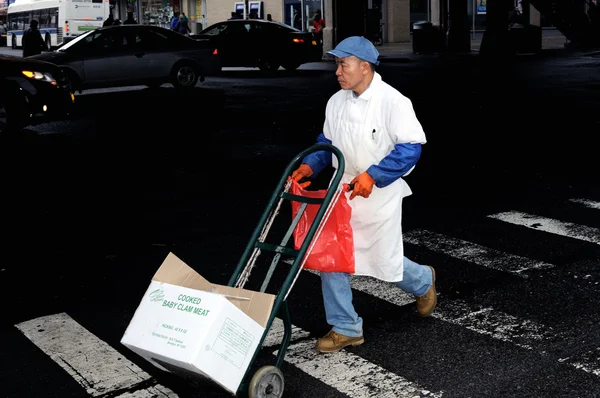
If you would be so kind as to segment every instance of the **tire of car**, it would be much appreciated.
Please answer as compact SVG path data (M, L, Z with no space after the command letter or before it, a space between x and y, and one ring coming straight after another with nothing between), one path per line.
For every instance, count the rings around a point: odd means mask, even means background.
M174 87L178 89L191 89L195 87L198 81L199 77L199 68L191 62L184 61L177 64L173 67L171 74L171 81Z
M288 71L293 71L297 69L300 65L299 63L295 62L284 62L282 65L283 68Z
M78 91L80 94L83 89L83 85L81 80L79 76L74 70L67 68L63 68L63 70L67 78L71 84L71 87L73 92Z
M51 43L51 38L49 34L47 33L46 32L45 39L45 43L47 51L51 51L52 48Z
M273 57L266 56L259 58L258 65L260 71L264 73L273 72L277 71L280 65Z
M17 43L16 36L14 35L12 36L11 45L12 49L17 49Z

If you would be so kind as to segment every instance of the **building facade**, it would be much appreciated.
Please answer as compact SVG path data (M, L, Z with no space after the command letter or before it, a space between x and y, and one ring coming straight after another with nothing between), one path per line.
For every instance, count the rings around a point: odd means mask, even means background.
M305 31L313 31L313 18L318 11L326 23L323 35L324 51L329 50L346 37L354 35L364 35L373 30L379 28L384 41L389 43L410 41L411 21L411 1L432 1L430 0L265 0L261 1L243 0L239 1L219 0L110 0L113 5L113 13L115 17L124 20L128 11L133 12L136 20L140 23L169 27L171 19L175 13L185 13L189 20L191 30L194 34L215 23L232 18L232 13L241 18L255 18L266 19L267 14L271 14L273 20L281 22Z

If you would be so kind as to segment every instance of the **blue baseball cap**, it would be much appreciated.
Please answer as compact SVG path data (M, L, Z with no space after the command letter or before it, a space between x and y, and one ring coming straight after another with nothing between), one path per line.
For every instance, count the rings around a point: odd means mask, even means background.
M371 41L361 36L353 36L345 39L338 44L334 49L327 52L327 53L339 58L345 58L343 57L353 56L376 65L380 65L378 59L379 54L377 50L374 46Z

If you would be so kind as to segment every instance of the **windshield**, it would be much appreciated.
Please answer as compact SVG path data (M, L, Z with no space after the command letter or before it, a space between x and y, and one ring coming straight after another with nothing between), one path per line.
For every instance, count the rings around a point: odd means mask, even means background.
M56 50L58 51L64 51L83 40L93 32L95 30L91 30L79 35L74 39L61 46Z

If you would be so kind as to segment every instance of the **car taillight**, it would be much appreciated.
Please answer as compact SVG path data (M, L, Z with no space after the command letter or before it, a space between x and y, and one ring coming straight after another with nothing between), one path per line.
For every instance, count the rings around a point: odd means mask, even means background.
M218 49L215 49L212 54L214 55L218 55Z
M304 39L300 38L295 38L294 37L293 42L298 43L304 43Z

